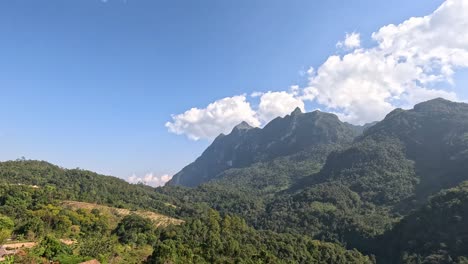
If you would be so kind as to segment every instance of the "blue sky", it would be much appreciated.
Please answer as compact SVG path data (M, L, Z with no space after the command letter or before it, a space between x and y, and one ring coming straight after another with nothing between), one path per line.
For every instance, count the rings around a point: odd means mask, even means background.
M357 0L353 1L263 0L226 1L222 0L189 1L171 0L164 1L142 0L67 0L29 1L0 1L0 116L0 161L22 157L44 160L69 168L79 167L124 178L134 174L140 177L151 172L155 175L173 174L197 157L210 142L210 137L192 141L184 130L177 135L168 131L167 122L176 122L170 115L179 115L194 107L202 109L220 99L244 94L254 109L262 98L249 96L252 92L283 91L291 94L290 85L306 88L311 82L306 72L312 67L317 70L332 54L344 55L356 48L340 49L336 44L344 39L346 33L359 32L361 41L359 47L369 47L375 44L370 35L389 23L398 24L413 16L418 17L431 14L443 1L438 0L392 1ZM468 84L467 71L456 70L455 87ZM304 103L306 110L321 108L334 110L332 106L311 100ZM465 99L466 91L451 86L458 98ZM345 115L352 121L353 110L346 109ZM268 121L260 118L260 124Z

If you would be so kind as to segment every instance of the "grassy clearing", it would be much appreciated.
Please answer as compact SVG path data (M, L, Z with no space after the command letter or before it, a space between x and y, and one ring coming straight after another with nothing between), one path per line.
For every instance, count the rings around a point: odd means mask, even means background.
M91 203L72 201L65 201L61 203L65 207L76 210L79 209L91 210L96 209L105 214L111 215L116 218L120 219L130 214L135 214L152 220L157 227L162 226L160 227L165 227L169 225L178 225L184 222L183 220L177 219L153 212L140 210L132 211L128 209L111 207L97 204Z

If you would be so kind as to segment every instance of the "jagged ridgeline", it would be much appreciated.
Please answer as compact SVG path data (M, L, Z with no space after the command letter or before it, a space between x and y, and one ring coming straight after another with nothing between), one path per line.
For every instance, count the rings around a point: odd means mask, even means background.
M439 98L418 104L411 110L397 109L388 114L384 120L365 126L353 126L342 122L334 115L320 112L302 113L297 110L285 117L275 119L263 128L252 128L244 123L235 128L229 135L220 135L199 158L176 175L170 185L197 186L191 189L166 187L161 191L167 194L176 193L188 201L206 204L223 212L233 212L243 217L256 228L280 232L305 234L314 238L338 242L366 253L377 254L376 243L384 233L389 232L402 218L425 205L431 196L445 189L455 187L468 179L468 104L456 103ZM454 256L460 260L463 254L446 249L445 256ZM466 218L460 218L462 223L468 223ZM409 252L414 255L419 252Z
M273 120L263 128L254 128L244 122L235 127L229 135L220 134L196 161L184 168L181 172L177 173L169 183L170 185L195 186L218 177L220 173L233 168L243 168L258 162L269 161L279 157L297 155L299 159L312 155L317 162L323 162L329 152L337 147L351 143L360 132L362 128L341 122L336 115L316 111L309 113L302 113L298 107L295 111L283 118L279 117Z
M261 185L256 178L261 178L263 183L275 182L275 178L281 177L282 169L289 167L287 183L283 182L282 191L289 184L290 192L297 192L310 186L327 183L342 184L366 201L382 205L400 205L401 209L408 204L425 202L428 196L446 188L450 188L467 179L468 159L468 105L463 103L455 103L440 98L416 105L412 110L395 109L382 121L366 127L357 127L340 121L335 115L321 112L301 113L298 108L291 115L273 120L262 129L249 127L246 123L241 123L228 135L220 135L197 160L175 175L169 185L195 186L206 183L236 182L236 178L241 178L246 185Z
M107 239L118 236L121 245L138 244L134 249L141 250L140 259L148 257L148 263L373 263L467 263L468 227L468 194L467 190L468 172L468 104L435 99L417 105L411 110L395 109L384 120L363 126L355 126L340 121L336 115L316 111L303 114L298 108L288 116L276 118L263 128L254 128L244 122L235 127L230 134L218 136L199 158L174 176L167 186L155 189L144 185L131 185L119 179L77 169L68 170L44 162L23 160L0 163L0 213L14 235L27 235L37 218L56 236L76 236L86 256L95 256L94 245L99 241L84 232L76 232L75 224L60 225L48 220L67 218L86 230L100 229L83 218L102 222L103 212L122 207L127 215L99 232ZM155 227L139 216L145 216L144 210L134 215L129 209L144 209L178 218L170 221L178 225ZM68 205L100 208L101 214L78 210ZM32 233L44 235L44 229ZM67 200L95 203L90 205Z
M397 140L396 144L401 144L406 158L417 162L418 171L431 166L437 168L448 161L458 167L461 160L466 158L467 131L468 115L467 105L462 103L455 103L442 99L437 99L416 105L414 109L406 111L401 109L397 109L390 113L383 121L360 127L341 122L335 115L318 111L303 113L298 109L284 118L278 117L262 128L253 128L244 122L235 127L229 135L219 135L197 160L175 175L169 184L173 185L194 186L212 180L228 169L248 167L254 163L273 160L279 157L302 154L307 155L317 155L318 151L322 160L326 159L328 153L323 149L331 149L338 146L346 146L354 141L358 143L368 140L381 141ZM426 170L437 173L431 168ZM356 139L364 131L364 135Z

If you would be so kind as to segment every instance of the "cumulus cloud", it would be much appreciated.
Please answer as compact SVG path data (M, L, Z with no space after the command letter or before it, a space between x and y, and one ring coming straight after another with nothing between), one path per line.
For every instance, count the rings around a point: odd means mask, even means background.
M254 126L260 126L277 116L284 116L297 107L304 111L304 102L310 102L327 111L336 113L342 120L356 124L361 124L382 119L387 113L396 107L410 108L417 103L437 97L442 97L452 100L459 100L454 90L453 76L458 69L468 67L468 0L447 0L432 14L422 17L414 17L395 25L391 24L382 27L371 35L374 45L365 48L361 47L361 35L357 33L346 34L345 39L337 44L346 54L330 55L323 64L307 71L308 83L306 87L293 86L287 91L253 92L250 98L260 101L253 108L245 96L228 97L215 102L202 109L193 108L182 114L172 116L173 120L165 125L172 133L184 134L193 139L205 138L212 139L220 133L229 132L233 126L244 120Z
M448 91L441 88L434 88L443 83L453 83L452 77L456 69L468 66L468 1L460 0L447 0L433 14L423 17L411 18L398 25L386 25L371 35L377 44L375 47L355 50L343 56L334 55L329 57L316 71L311 71L309 75L309 87L304 89L305 96L312 99L334 111L341 113L342 118L353 123L363 123L381 119L392 109L397 106L410 106L416 103L439 96L456 100L458 96L452 91Z
M170 132L181 135L184 134L193 140L206 139L213 139L221 133L229 133L234 126L244 121L253 126L260 126L265 124L278 116L284 116L290 113L297 107L305 111L304 103L299 96L300 88L297 86L292 86L289 91L283 91L275 92L271 91L265 92L253 92L250 97L259 98L259 105L253 110L245 95L224 98L210 104L205 108L193 108L181 114L172 116L172 121L165 124Z
M172 122L167 122L166 125L170 132L181 135L181 134L185 134L191 139L196 140L201 139L211 139L222 133L228 133L236 125L244 121L253 126L259 126L260 122L256 116L256 112L252 109L250 104L247 100L245 95L238 95L240 96L229 97L221 99L210 104L205 108L193 108L181 114L172 116Z
M264 93L262 92L252 92L250 96L254 98L262 96Z
M156 175L152 173L147 173L144 177L139 177L134 174L127 179L128 182L134 184L143 183L141 184L149 185L155 187L162 186L170 180L173 177L167 174L161 175Z
M304 112L305 110L304 103L301 99L296 96L298 92L298 86L293 86L290 92L283 91L277 92L270 92L265 93L260 97L260 101L257 112L260 120L264 123L266 123L275 118L279 116L283 117L284 116L291 113L294 109L298 107Z
M361 34L357 33L354 32L350 34L346 33L346 35L344 41L341 41L336 44L336 47L341 48L350 49L359 48L361 44L360 35Z

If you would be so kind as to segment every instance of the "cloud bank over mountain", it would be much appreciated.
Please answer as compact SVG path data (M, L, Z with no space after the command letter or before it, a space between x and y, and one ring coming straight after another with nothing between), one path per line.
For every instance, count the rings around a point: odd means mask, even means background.
M264 93L254 93L252 97L241 95L221 99L210 104L205 108L193 108L181 114L173 115L171 121L166 123L168 130L173 133L187 136L193 140L204 139L212 139L221 133L227 133L235 124L245 121L254 126L261 126L277 116L284 116L298 107L304 110L306 102L313 103L328 111L336 113L342 120L356 124L362 124L382 119L391 110L396 107L410 108L417 103L436 97L441 97L452 100L459 100L455 91L453 77L457 70L468 67L468 0L448 0L431 14L423 17L412 17L397 25L392 24L384 26L372 34L373 46L362 48L361 35L355 32L346 35L344 40L337 43L337 47L345 53L332 55L321 65L308 70L308 85L304 87L294 86L286 91L271 91ZM259 105L253 105L249 100L254 97L259 97Z
M143 176L144 177L139 177L135 174L134 174L127 179L128 182L134 184L139 184L139 183L155 187L162 186L166 184L172 177L172 176L167 174L161 175L156 175L153 173L148 173Z

